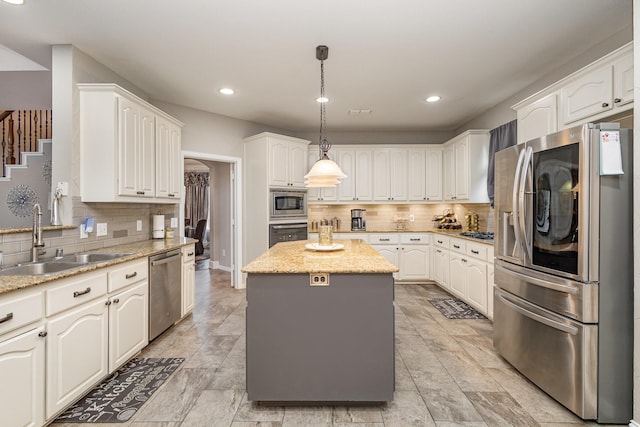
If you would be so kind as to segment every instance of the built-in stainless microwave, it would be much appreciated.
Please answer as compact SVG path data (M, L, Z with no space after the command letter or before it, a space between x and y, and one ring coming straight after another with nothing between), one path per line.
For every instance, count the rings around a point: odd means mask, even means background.
M307 215L307 194L306 190L295 190L271 189L270 194L270 219L273 220L297 218L306 219Z

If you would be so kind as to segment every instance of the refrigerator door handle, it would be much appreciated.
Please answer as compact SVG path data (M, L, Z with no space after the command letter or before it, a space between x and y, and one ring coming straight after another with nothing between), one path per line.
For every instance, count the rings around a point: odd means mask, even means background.
M526 218L528 212L525 211L525 189L528 176L530 172L530 168L533 152L532 147L527 147L524 151L524 159L522 163L522 169L519 181L518 202L518 213L520 241L523 247L524 256L531 260L531 252L530 243L528 237Z
M512 275L528 283L549 289L556 291L574 295L578 294L579 292L578 288L572 286L555 283L542 279L536 278L532 276L515 271L504 267L497 262L494 267L509 275Z
M518 305L506 298L501 294L497 293L496 296L502 303L521 314L533 320L546 325L553 328L570 334L574 336L578 334L578 328L558 322L548 318L532 312Z
M520 234L519 221L520 214L519 193L520 187L519 185L522 166L525 154L525 150L524 149L520 151L518 159L513 183L512 196L512 210L511 215L514 231L515 242L513 250L512 256L519 259L522 258L520 255L522 247Z

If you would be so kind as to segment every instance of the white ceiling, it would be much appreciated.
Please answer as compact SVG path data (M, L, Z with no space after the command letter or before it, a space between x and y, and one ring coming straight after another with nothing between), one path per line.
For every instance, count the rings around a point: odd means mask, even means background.
M451 130L502 101L574 57L632 24L632 0L193 0L179 1L157 0L27 0L22 7L0 2L0 43L48 67L41 55L47 45L72 44L147 92L150 98L295 131L317 130L319 123L319 107L315 100L319 93L319 62L315 57L315 47L320 44L329 45L329 57L325 64L328 127L335 130ZM348 116L348 109L373 109L371 116ZM236 94L230 97L216 92L222 86L234 87ZM443 97L439 103L427 104L424 99L433 93Z

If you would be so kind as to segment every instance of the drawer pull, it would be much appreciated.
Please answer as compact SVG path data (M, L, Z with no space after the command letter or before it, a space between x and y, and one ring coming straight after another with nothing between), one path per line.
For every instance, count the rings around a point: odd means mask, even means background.
M438 253L442 253L442 251L438 249L435 251Z
M471 249L473 250L470 251L474 254L478 255L479 253L479 251Z
M455 244L452 246L457 249L460 249L460 246Z
M8 321L12 319L13 317L13 313L11 312L4 317L0 319L0 323L3 323Z
M126 274L125 277L126 279L130 279L135 277L137 276L137 272L134 272L130 274Z
M615 98L614 101L615 103L619 103L623 100L620 98Z
M139 195L143 195L146 193L143 191L137 191L136 194Z
M87 294L91 292L91 288L89 287L88 287L83 291L74 291L73 294L74 298L77 297Z
M47 336L48 335L47 331L42 331L40 332L39 332L38 336L43 338Z
M388 238L380 238L379 241L382 242L387 242L391 240Z
M187 253L187 256L193 256L194 254L194 252L191 252Z
M604 102L602 104L602 108L606 108L610 105L608 103Z
M419 238L411 238L408 240L413 241L421 241L421 239Z
M112 301L108 300L105 302L105 306L110 306L112 303Z
M436 241L440 244L443 244L443 241L439 240Z
M168 197L175 197L175 195L171 193L170 194L169 192Z
M467 259L461 258L461 261L465 263L469 262L466 260Z

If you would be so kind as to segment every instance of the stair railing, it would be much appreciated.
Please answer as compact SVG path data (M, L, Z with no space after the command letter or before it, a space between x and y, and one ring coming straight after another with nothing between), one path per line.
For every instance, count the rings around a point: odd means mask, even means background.
M51 139L52 131L52 110L7 110L0 112L1 133L0 140L2 152L2 167L0 170L0 177L6 176L6 165L20 164L23 152L35 152L39 150L38 140L43 139Z

